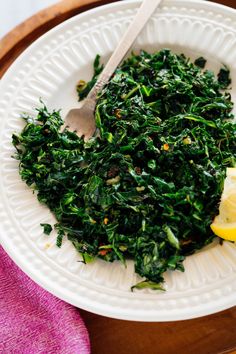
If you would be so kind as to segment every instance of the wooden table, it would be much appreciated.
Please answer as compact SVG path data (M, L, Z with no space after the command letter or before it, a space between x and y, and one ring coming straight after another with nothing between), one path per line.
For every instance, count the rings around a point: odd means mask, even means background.
M197 319L185 321L160 323L149 323L124 321L107 318L84 311L80 310L89 331L91 340L92 353L97 354L188 354L207 354L236 353L236 306L226 311L209 316ZM42 11L18 26L0 41L0 78L15 59L27 46L44 33L56 25L69 18L79 13L99 5L114 2L114 0L64 0L46 10ZM215 0L219 3L236 8L236 0Z

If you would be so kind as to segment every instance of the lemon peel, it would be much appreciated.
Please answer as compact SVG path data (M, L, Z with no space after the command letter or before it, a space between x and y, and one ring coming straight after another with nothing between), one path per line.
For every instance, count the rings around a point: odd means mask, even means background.
M236 168L227 168L226 173L226 178L224 183L224 187L219 207L219 215L215 217L214 221L210 226L213 232L218 236L226 240L232 241L236 241Z

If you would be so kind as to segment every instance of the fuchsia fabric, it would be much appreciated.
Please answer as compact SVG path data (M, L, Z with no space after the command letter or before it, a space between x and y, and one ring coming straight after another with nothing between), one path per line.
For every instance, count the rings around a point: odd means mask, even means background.
M9 354L79 354L90 354L90 346L88 334L85 326L80 316L78 309L58 299L40 287L35 283L17 267L0 246L0 353Z

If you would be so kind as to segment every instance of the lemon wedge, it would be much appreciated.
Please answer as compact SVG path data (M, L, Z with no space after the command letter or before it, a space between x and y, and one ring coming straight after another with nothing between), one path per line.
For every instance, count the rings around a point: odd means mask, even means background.
M232 241L236 241L236 168L227 168L226 173L226 179L225 179L223 192L221 198L219 209L219 215L215 218L213 222L210 226L213 232L218 236L226 240Z

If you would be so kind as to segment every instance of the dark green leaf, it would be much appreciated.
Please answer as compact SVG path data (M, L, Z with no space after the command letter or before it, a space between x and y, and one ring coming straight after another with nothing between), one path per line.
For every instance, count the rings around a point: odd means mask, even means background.
M50 235L50 234L52 230L52 226L50 224L44 223L39 224L43 227L43 231L46 235Z

